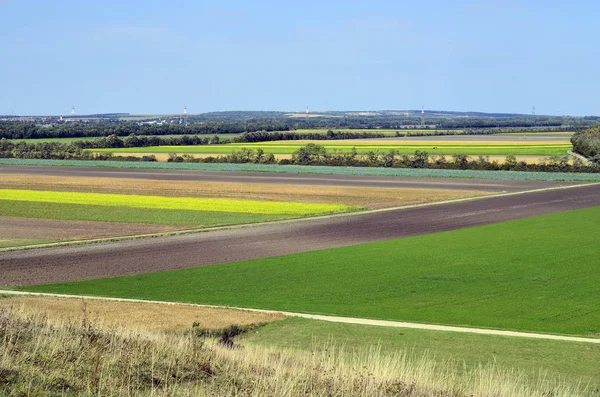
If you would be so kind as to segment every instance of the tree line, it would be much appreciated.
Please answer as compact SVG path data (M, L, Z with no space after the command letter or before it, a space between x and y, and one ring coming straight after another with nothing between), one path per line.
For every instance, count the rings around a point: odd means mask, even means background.
M362 154L357 153L355 147L349 152L343 152L336 150L329 152L323 146L311 143L295 151L290 160L284 159L280 160L279 164L338 166L365 167L419 168L474 170L484 170L497 171L501 170L520 171L553 172L586 172L595 173L600 172L600 165L587 165L578 159L573 160L572 165L568 156L557 156L546 159L537 164L517 160L516 156L508 155L502 163L496 160L490 160L489 156L483 156L471 157L465 154L458 153L448 157L441 155L430 156L427 152L418 150L412 155L399 155L396 150L382 151L372 151Z
M573 151L584 156L594 162L600 165L600 125L587 130L577 132L571 137L571 142L573 145Z
M336 150L329 152L321 145L310 143L292 153L291 159L283 159L277 160L273 154L265 154L263 149L252 149L244 148L239 151L235 151L228 155L214 156L203 158L197 158L190 155L179 156L175 154L170 154L168 162L218 163L245 163L291 165L320 166L371 167L444 169L473 170L506 171L600 173L600 165L587 165L577 158L571 162L568 156L559 156L548 158L537 164L533 164L518 160L516 156L508 155L503 163L485 156L471 157L465 154L456 154L447 157L443 155L430 156L427 152L418 150L412 155L399 155L395 150L383 151L371 151L360 155L354 147L350 152L343 152Z
M76 122L67 124L45 125L37 125L33 123L0 122L0 138L13 139L69 138L106 137L112 135L123 137L133 134L141 136L187 135L239 134L244 132L267 131L285 131L290 128L283 122L270 122L244 123L223 123L211 122L200 124L191 124L187 125L179 124L144 124L140 125L136 123L108 124L84 124Z
M229 116L194 116L189 119L189 124L168 123L164 124L139 123L130 121L102 121L94 123L85 123L76 121L57 124L41 125L30 122L20 122L10 121L0 122L0 138L17 139L100 137L114 135L124 137L132 134L156 136L169 135L198 135L237 134L264 131L290 131L309 128L314 129L396 129L401 130L415 128L420 128L421 120L418 116L379 116L375 117L342 115L317 117L308 119L284 117L284 113L263 118L249 117L234 114ZM560 117L457 117L451 118L432 115L427 115L424 128L432 130L457 129L487 129L494 128L508 131L520 128L547 131L574 130L588 128L597 121L592 118Z

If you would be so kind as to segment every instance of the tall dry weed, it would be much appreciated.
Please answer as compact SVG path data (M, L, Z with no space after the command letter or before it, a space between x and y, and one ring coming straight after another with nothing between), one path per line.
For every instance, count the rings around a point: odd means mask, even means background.
M201 337L195 332L170 333L137 331L111 326L94 326L82 304L82 321L51 322L43 312L34 314L17 309L0 308L0 396L240 396L437 396L441 397L482 396L542 396L567 397L591 394L582 389L575 389L548 381L541 381L534 385L515 371L503 370L492 365L459 372L453 370L456 363L436 361L427 356L416 358L406 353L383 354L378 347L349 353L331 343L307 353L252 346L227 348L213 339Z

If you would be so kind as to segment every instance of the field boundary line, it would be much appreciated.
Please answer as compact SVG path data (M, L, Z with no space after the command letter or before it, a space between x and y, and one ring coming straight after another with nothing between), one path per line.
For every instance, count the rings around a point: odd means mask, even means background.
M250 308L188 303L125 298L48 293L8 290L0 290L0 295L29 296L36 296L75 299L83 299L107 301L130 303L142 303L168 305L185 305L195 307L237 310L271 314L281 314L288 317L295 317L329 322L360 325L365 325L398 328L404 328L435 331L478 334L485 335L515 337L546 340L600 344L600 338L593 338L529 332L484 328L431 324L399 321L371 319L325 315Z
M149 234L126 236L120 236L98 239L68 241L34 245L0 248L0 253L47 248L94 244L152 238L168 237L198 233L206 233L216 231L258 227L271 225L286 224L301 222L306 222L344 217L357 216L386 212L433 206L480 200L493 198L504 197L558 190L572 189L595 185L600 185L600 182L586 182L580 184L564 186L557 186L514 192L504 192L446 200L435 202L412 204L401 206L368 210L362 210L299 218L244 224L212 227L208 228L177 230L168 232Z

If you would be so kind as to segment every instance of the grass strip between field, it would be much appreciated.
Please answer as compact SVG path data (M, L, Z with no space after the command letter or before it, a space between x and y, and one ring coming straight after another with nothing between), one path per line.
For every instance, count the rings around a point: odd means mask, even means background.
M41 203L55 203L77 205L89 205L109 207L120 207L193 211L228 212L234 213L290 215L303 216L337 212L350 210L353 208L346 205L263 201L208 198L196 198L131 195L96 193L66 192L7 189L0 189L0 203L4 201L19 201Z
M600 206L586 209L479 227L414 237L228 264L125 277L21 288L30 291L133 298L246 307L358 317L542 332L595 336L600 333L600 303L597 298L600 273L597 266L598 252L597 237L600 233Z

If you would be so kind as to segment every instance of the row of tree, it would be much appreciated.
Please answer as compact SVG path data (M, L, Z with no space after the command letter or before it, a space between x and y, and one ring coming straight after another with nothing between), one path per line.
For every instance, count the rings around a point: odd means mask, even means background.
M234 151L229 155L211 156L204 158L200 158L187 154L180 156L174 153L169 154L168 162L181 162L204 163L226 163L245 164L249 163L258 164L277 164L277 160L273 154L266 154L263 149L260 148L255 150L251 149L243 148L238 151Z
M242 149L229 155L203 158L196 158L190 155L179 156L175 154L171 154L168 161L173 162L218 163L244 163L288 165L368 167L419 168L501 171L568 172L580 172L596 173L600 172L600 166L594 165L587 165L577 159L572 161L566 156L549 158L537 164L532 164L522 161L518 161L515 156L507 156L504 162L489 159L489 157L480 156L473 158L463 154L455 154L451 156L431 156L426 152L416 151L414 155L398 155L393 149L387 152L375 151L364 154L358 154L355 149L350 152L328 152L323 146L311 143L299 149L293 153L291 159L282 159L277 161L274 156L265 154L263 150Z
M245 117L241 115L217 116L206 117L194 116L188 124L168 123L140 123L128 121L83 123L77 121L59 124L41 125L30 122L18 122L12 121L0 122L0 138L13 139L99 137L113 135L124 137L132 134L157 136L172 135L197 135L236 134L261 131L289 131L308 128L325 129L395 129L399 130L415 128L421 125L421 119L417 116L406 117L397 115L389 116L368 116L328 115L308 119L287 117L284 113L279 113L266 117ZM513 129L528 129L552 131L558 130L587 128L597 122L591 119L567 117L476 117L453 117L428 115L424 128L433 130L456 129L484 129L495 128L507 131Z
M238 134L245 132L266 131L285 131L289 129L285 122L274 121L270 122L242 123L223 123L211 122L200 124L191 124L187 125L179 124L144 124L140 125L136 123L106 124L95 123L89 124L74 123L50 125L39 125L32 123L6 122L0 122L0 138L13 139L69 138L88 137L106 137L112 135L124 137L133 134L140 136L191 135Z
M83 149L75 145L56 142L49 142L29 143L21 141L15 143L6 139L0 139L0 158L7 158L40 159L92 159L95 157L92 153L84 151Z
M343 152L336 150L329 152L323 146L311 143L295 151L290 160L284 159L279 161L279 164L338 166L367 167L420 168L444 169L479 170L497 170L552 172L583 172L596 173L600 172L600 165L587 165L577 158L571 162L568 156L551 157L537 164L533 164L518 160L515 156L507 156L503 163L485 156L480 156L472 158L465 154L456 153L448 158L443 155L430 156L426 151L416 151L414 155L400 155L394 150L384 151L371 151L361 155L354 149L350 152Z

